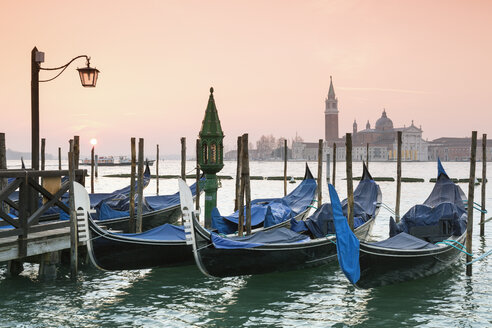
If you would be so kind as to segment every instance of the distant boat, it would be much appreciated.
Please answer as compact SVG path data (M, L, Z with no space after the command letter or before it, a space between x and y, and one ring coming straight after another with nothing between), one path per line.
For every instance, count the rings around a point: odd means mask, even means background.
M112 156L100 156L102 157L98 157L97 164L99 166L127 166L131 165L131 160L132 159L127 156L120 156L116 157ZM91 165L91 159L86 158L80 162L80 165ZM155 161L156 160L146 160L151 167Z

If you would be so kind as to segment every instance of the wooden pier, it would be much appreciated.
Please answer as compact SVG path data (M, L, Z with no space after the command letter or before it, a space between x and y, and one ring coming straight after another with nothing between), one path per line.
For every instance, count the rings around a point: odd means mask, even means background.
M71 246L71 235L70 220L61 220L60 216L65 214L68 218L72 209L60 199L69 192L70 181L62 178L70 176L68 170L45 171L23 170L0 170L0 179L13 178L7 186L0 191L0 245L0 262L9 262L9 275L16 275L22 271L22 262L40 263L40 277L57 271L52 269L59 261L59 251L70 250ZM75 181L84 183L86 170L75 170ZM55 206L59 208L58 213L50 214L49 210ZM14 195L18 189L18 198ZM12 215L13 211L17 215Z

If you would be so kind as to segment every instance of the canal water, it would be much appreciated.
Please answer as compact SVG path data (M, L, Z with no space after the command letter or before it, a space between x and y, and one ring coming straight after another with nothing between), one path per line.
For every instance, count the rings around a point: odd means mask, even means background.
M17 278L6 278L6 263L0 263L0 327L331 327L492 327L492 256L473 264L473 277L465 276L465 258L445 271L424 279L360 291L349 284L336 263L308 270L219 279L206 277L194 266L113 272L103 272L90 267L82 267L77 281L70 280L68 267L60 267L56 281L44 282L37 280L37 264L26 264L24 272ZM437 175L436 163L415 163L402 164L403 177L425 178L425 183L402 183L401 214L405 213L414 204L423 202L434 185L428 181ZM100 167L95 192L108 192L127 185L128 179L103 177L107 174L129 173L129 167ZM252 198L283 196L283 181L251 180ZM473 253L478 256L492 249L492 221L486 229L486 238L480 238L478 224L480 213L474 212L474 227ZM223 179L218 194L219 208L222 213L229 213L233 210L234 180ZM251 176L283 176L283 162L250 162ZM387 237L390 212L381 209L372 236L375 240ZM370 171L374 177L396 177L396 163L370 163ZM450 177L469 178L469 163L442 163ZM380 182L384 203L393 209L396 199L396 182ZM336 187L341 199L346 196L345 163L337 163ZM160 161L160 174L180 174L180 161ZM178 191L177 180L160 180L160 194L169 194ZM304 162L288 163L288 175L299 177L304 175ZM235 162L226 162L221 174L235 176ZM156 184L153 180L144 192L149 195L156 194ZM492 204L492 184L488 183L486 204ZM354 177L362 174L362 163L354 163ZM323 201L329 199L325 180L323 180ZM480 185L475 190L475 202L480 203ZM317 164L310 161L309 166L316 177ZM58 164L53 160L46 168L56 169ZM481 178L481 163L477 163L477 177ZM9 161L9 168L19 167L17 162ZM192 171L195 163L187 162L187 170ZM290 192L299 182L287 185ZM469 184L463 183L461 187L467 193ZM488 171L492 177L492 165L488 164Z

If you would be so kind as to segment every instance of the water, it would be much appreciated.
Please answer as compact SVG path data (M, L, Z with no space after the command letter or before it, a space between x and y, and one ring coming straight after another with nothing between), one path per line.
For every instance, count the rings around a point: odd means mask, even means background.
M272 274L219 279L204 277L195 266L116 272L102 272L90 267L82 267L77 281L70 281L68 268L60 267L56 281L43 283L37 279L37 265L27 264L21 276L14 278L5 278L6 266L0 263L0 327L274 327L343 327L347 326L366 327L492 327L492 274L490 257L474 264L472 278L465 275L464 258L449 269L439 274L415 281L366 290L358 290L349 284L335 263L314 269ZM401 214L414 204L424 200L434 185L428 181L438 173L435 163L402 163L403 177L422 177L426 183L402 183ZM101 168L96 185L96 192L110 191L128 185L128 179L104 178L104 174L130 172L128 167ZM283 181L264 181L252 180L252 198L277 196L283 194ZM492 248L491 221L487 227L485 238L480 238L478 225L479 213L475 211L473 253L480 255ZM223 180L218 193L219 209L224 213L232 212L235 180ZM251 162L251 175L283 176L283 162ZM369 163L372 176L396 176L396 163ZM374 239L387 237L389 212L381 210L373 232ZM443 163L450 177L468 178L469 163ZM394 182L380 182L384 202L394 209L396 186ZM337 189L342 199L346 193L345 168L344 163L337 163ZM179 174L181 164L177 161L160 161L160 174ZM176 180L160 180L161 194L175 193L178 189ZM288 163L288 175L303 176L304 162ZM235 162L227 162L221 174L235 176ZM488 183L486 204L492 204L492 184ZM145 189L145 194L156 194L155 181ZM362 174L361 163L354 163L354 177ZM475 188L475 202L480 203L480 185ZM329 199L324 179L323 200ZM316 176L317 163L308 163ZM481 163L477 163L477 177L481 177ZM53 161L46 169L57 168L57 163ZM187 168L191 170L195 163L187 162ZM468 191L468 184L460 184L464 191ZM298 184L289 184L287 189L292 190ZM9 168L19 164L10 160ZM490 163L487 172L492 172Z

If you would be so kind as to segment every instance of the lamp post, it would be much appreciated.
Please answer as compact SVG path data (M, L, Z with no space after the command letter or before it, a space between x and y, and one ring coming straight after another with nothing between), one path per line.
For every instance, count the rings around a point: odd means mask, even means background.
M44 62L44 52L39 52L35 46L31 53L31 109L32 149L32 168L35 170L39 170L39 82L48 82L53 80L60 76L71 63L77 59L82 58L86 59L87 66L83 68L77 68L81 81L83 87L95 87L97 81L99 70L90 67L90 58L86 55L81 55L73 58L66 64L59 67L51 68L44 68L39 65ZM60 71L57 75L50 79L44 80L39 80L39 70Z
M217 206L217 194L218 184L216 175L223 167L223 141L224 135L221 126L213 95L214 88L210 88L210 94L208 103L199 136L199 162L200 168L205 174L205 183L203 189L205 193L205 227L211 227L211 213L213 208Z

